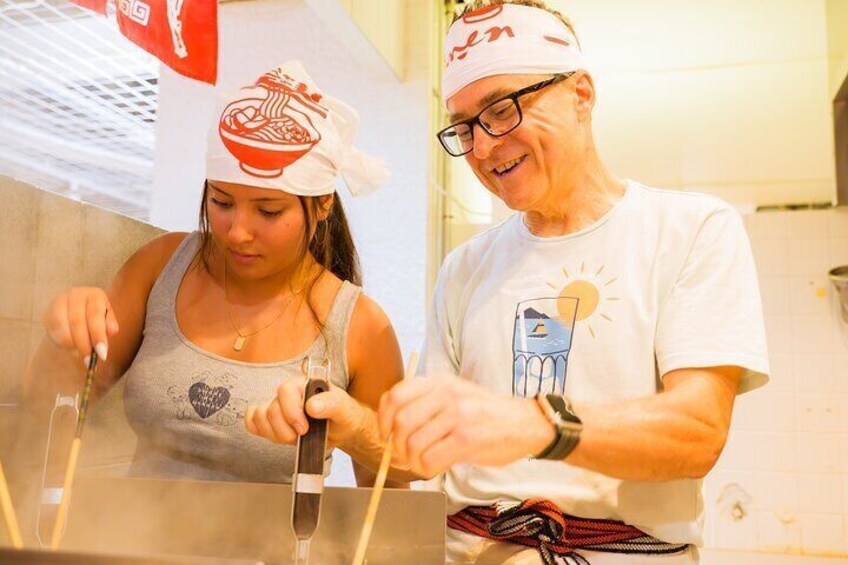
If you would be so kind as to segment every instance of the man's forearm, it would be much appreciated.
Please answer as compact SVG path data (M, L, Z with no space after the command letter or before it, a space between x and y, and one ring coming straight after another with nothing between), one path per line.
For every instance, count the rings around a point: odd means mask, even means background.
M697 373L709 370L686 370L694 372L672 390L651 397L606 404L575 404L575 410L581 418L584 426L578 447L564 460L568 463L620 479L650 481L662 481L702 477L713 467L725 444L738 371L726 378Z

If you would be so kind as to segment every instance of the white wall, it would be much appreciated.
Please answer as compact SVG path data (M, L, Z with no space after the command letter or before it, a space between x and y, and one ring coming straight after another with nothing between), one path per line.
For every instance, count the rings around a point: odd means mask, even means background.
M711 192L734 202L765 204L832 200L836 190L832 122L828 83L825 0L675 1L651 0L627 5L617 0L561 0L552 2L572 16L587 55L596 63L598 102L595 115L597 138L602 155L617 173L656 186Z

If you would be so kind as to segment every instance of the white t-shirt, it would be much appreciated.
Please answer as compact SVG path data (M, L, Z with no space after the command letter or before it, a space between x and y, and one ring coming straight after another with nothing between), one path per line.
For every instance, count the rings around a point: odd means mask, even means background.
M650 396L661 390L660 376L679 368L731 365L744 368L740 393L767 383L768 363L760 295L750 245L738 212L712 196L651 189L629 180L624 196L607 214L581 232L546 239L532 235L519 213L460 246L447 257L441 271L429 313L426 340L419 372L455 374L505 394L531 397L540 392L562 394L583 402L606 402ZM621 520L667 542L701 544L703 508L700 479L653 482L619 480L563 463L526 459L500 468L456 464L443 478L450 514L470 505L487 505L501 499L548 498L572 516Z

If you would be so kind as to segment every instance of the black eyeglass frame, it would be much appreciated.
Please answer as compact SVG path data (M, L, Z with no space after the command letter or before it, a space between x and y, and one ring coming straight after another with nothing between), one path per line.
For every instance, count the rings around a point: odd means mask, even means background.
M485 107L475 116L466 120L454 123L437 132L436 136L442 146L447 153L454 157L464 156L473 150L474 134L474 126L478 124L491 137L501 137L515 130L523 122L523 116L521 105L517 100L521 97L536 92L546 87L568 79L574 75L576 71L564 73L559 73L546 80L535 83L504 96L492 102ZM518 113L518 120L514 126L501 133L494 133L480 120L480 116L487 112L491 107L511 98ZM468 150L461 153L453 153L444 139L446 132L461 125L467 125L471 134L471 142Z

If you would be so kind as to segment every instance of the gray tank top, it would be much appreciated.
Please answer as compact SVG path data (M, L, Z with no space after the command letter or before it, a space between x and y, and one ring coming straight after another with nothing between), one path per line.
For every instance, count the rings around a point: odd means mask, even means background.
M247 432L243 420L246 407L268 401L275 396L277 387L289 378L304 378L303 363L308 356L322 361L329 354L332 365L331 382L347 390L349 382L346 351L348 327L361 288L345 281L338 291L325 322L327 342L320 335L310 348L293 359L274 363L248 363L231 360L201 349L184 336L177 323L175 305L180 284L199 247L199 234L193 233L182 242L154 284L148 300L142 344L126 375L124 401L127 418L138 437L137 449L129 472L131 476L290 483L295 457L295 448L272 443ZM325 474L329 472L330 458L329 452L325 461Z

